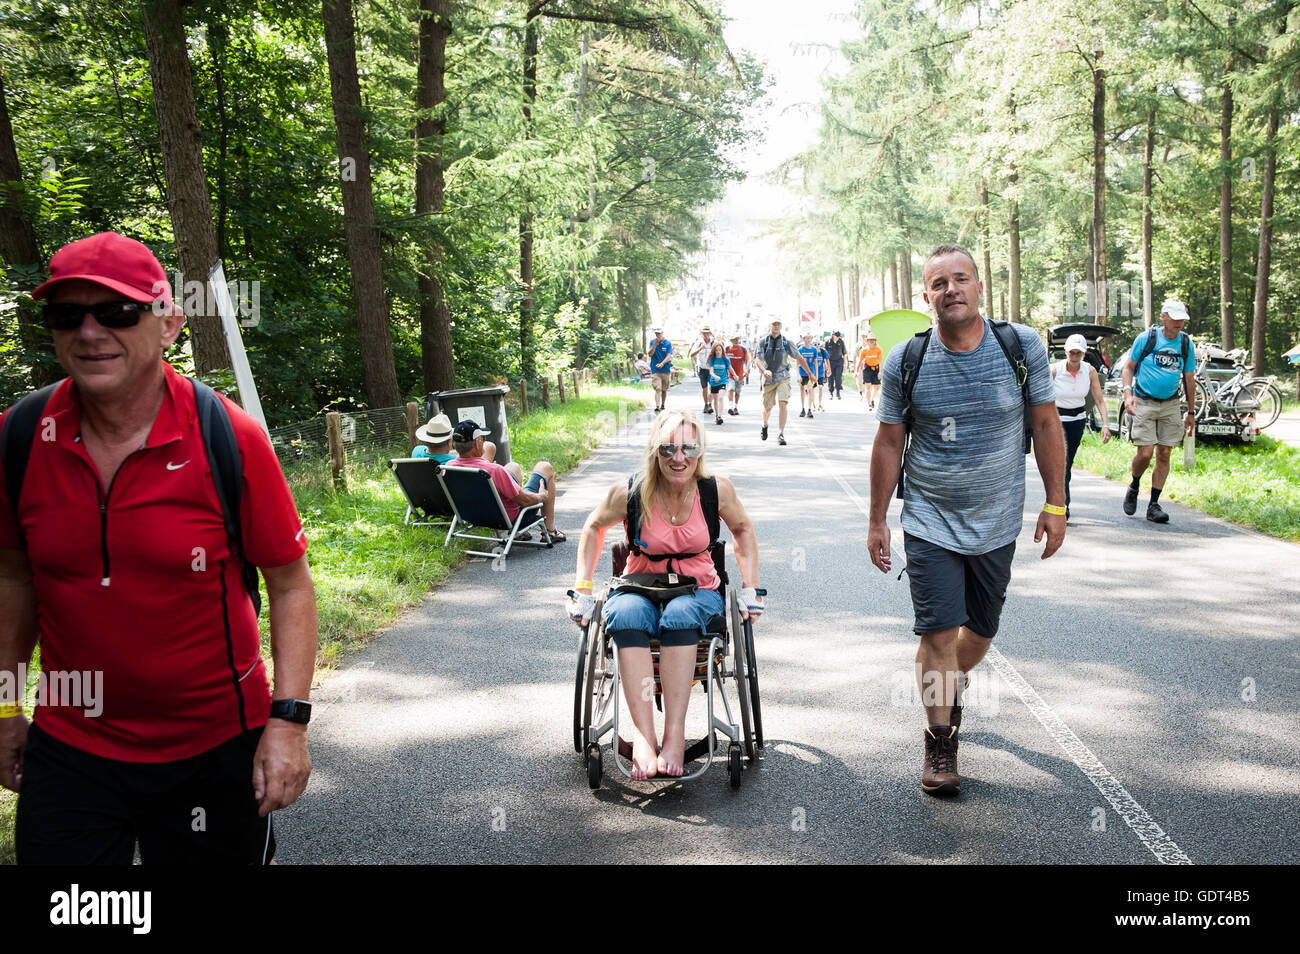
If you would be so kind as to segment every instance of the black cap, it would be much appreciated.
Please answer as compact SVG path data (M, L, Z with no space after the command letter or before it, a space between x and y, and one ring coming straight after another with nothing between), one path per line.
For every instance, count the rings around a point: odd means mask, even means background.
M458 423L453 429L453 440L458 443L467 444L473 442L476 438L489 436L491 431L482 427L475 421L471 419L467 419Z

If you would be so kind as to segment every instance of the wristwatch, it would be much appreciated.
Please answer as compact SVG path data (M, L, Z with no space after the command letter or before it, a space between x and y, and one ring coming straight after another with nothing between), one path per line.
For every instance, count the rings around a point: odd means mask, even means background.
M291 722L305 725L311 720L311 703L302 700L292 699L282 699L271 702L270 717L281 719Z

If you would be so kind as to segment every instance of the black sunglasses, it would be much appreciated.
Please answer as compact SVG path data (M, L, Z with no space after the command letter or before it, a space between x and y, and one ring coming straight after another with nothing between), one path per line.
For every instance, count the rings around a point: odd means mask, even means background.
M661 458L672 459L680 448L685 457L689 459L698 459L702 453L701 446L697 443L660 443L658 447L658 453Z
M92 305L46 302L43 308L43 317L47 328L57 331L71 331L80 327L86 314L91 314L102 327L113 329L129 328L137 325L143 312L152 309L152 303L143 303L132 301L111 301Z

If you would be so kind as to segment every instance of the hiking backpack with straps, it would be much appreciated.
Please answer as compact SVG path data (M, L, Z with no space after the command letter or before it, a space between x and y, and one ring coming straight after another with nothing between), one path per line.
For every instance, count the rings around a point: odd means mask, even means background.
M243 556L240 514L243 468L235 435L228 411L211 388L196 379L186 378L192 383L203 443L218 496L231 553L241 561L241 577L257 615L261 607L257 568ZM14 404L5 417L0 433L0 459L4 465L2 475L15 522L18 527L18 506L30 453L46 407L54 392L64 381L59 381L28 394Z
M720 530L719 507L717 486L715 477L697 478L696 485L702 511L708 527L710 543L707 549L691 553L651 554L644 551L644 544L639 537L641 504L638 493L633 490L634 476L630 476L628 482L627 516L624 525L627 542L630 552L639 556L644 556L653 562L668 561L667 572L674 572L671 561L685 559L710 552L718 541Z
M900 500L903 496L903 481L907 454L909 449L913 424L912 409L912 396L920 366L934 330L930 328L916 334L907 341L903 355L901 373L901 397L905 427L903 452L896 494ZM1029 454L1032 450L1032 422L1030 408L1028 370L1020 337L1009 322L988 320L995 338L1011 366L1022 395L1024 432L1024 453Z
M1148 332L1141 353L1134 366L1135 372L1138 365L1154 352L1159 342L1159 336L1162 332L1161 326L1153 325ZM1189 337L1185 332L1179 331L1178 335L1183 366L1185 367L1189 359ZM1175 394L1179 393L1176 388Z

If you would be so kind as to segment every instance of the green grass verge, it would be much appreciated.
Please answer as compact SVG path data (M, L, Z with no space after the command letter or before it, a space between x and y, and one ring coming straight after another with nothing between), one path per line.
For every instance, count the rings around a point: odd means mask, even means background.
M316 588L319 618L318 679L329 673L345 655L391 624L462 562L465 545L457 541L445 549L440 546L446 529L402 526L405 501L385 462L387 457L406 453L404 446L385 456L349 461L347 493L335 491L325 462L289 466L285 473L309 536L308 558ZM536 460L545 459L562 475L652 401L652 391L646 386L592 387L583 398L509 422L511 455L527 471ZM0 864L13 864L13 813L18 797L0 788ZM271 665L267 613L261 615L264 658ZM35 662L28 674L35 679Z
M1261 435L1254 443L1246 445L1204 440L1197 442L1195 471L1183 469L1181 448L1174 448L1170 474L1162 496L1287 541L1300 541L1300 450ZM1103 447L1097 435L1087 434L1076 456L1075 466L1128 484L1134 448L1131 444L1113 439ZM1142 482L1144 489L1150 489L1150 467Z

